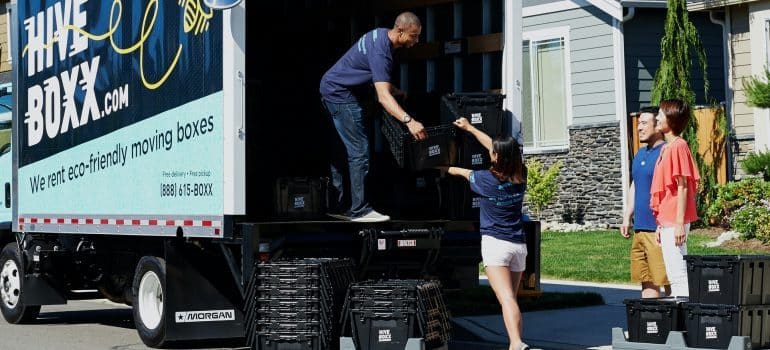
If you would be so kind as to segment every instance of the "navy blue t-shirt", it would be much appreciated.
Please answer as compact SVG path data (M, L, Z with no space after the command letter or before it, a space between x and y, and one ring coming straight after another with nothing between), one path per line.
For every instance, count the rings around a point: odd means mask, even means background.
M526 239L523 231L522 220L522 210L524 193L526 188L526 184L515 184L508 181L502 182L495 177L489 170L480 170L471 172L470 179L471 190L481 196L480 205L480 234L489 235L496 238L516 243L525 243Z
M633 230L639 230L652 231L656 230L657 226L655 218L650 207L650 189L655 165L661 150L664 143L662 143L657 146L640 148L633 160L631 173L634 186L634 221Z
M392 65L392 44L387 36L388 28L377 28L363 35L324 75L320 83L320 93L324 100L334 103L352 103L357 101L352 90L369 83L380 82L390 82L390 77Z

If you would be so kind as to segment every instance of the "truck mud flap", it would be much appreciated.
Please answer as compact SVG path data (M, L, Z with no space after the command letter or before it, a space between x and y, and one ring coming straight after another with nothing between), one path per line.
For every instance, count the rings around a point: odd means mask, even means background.
M204 249L179 241L170 240L165 243L166 275L167 292L165 301L167 313L166 321L166 341L182 341L204 339L228 339L245 337L243 307L243 300L232 276L229 272L225 259L214 246Z
M25 276L23 281L24 291L21 297L23 304L28 306L35 305L52 305L67 304L67 299L65 294L45 277L39 274L31 274Z

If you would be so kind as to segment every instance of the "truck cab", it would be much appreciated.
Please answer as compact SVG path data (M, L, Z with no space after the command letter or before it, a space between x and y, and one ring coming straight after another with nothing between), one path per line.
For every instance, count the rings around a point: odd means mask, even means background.
M0 87L0 191L2 191L0 198L0 243L11 241L11 228L12 214L10 201L11 197L12 163L11 143L12 137L12 89L11 84L6 84Z

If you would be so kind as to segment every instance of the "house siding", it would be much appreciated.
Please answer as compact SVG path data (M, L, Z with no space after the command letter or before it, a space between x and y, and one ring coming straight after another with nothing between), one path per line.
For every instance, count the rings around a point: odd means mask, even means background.
M10 72L12 68L9 52L10 53L9 33L8 31L9 27L8 24L9 18L7 8L9 2L0 0L0 73ZM4 83L9 81L3 81L2 76L8 76L8 74L0 74L0 83Z
M627 89L627 109L629 113L639 111L642 107L650 105L652 84L655 73L659 67L661 58L659 41L663 38L666 9L637 8L634 18L624 24L626 81ZM690 19L697 28L707 56L707 76L710 84L709 99L704 96L704 84L699 66L696 62L691 73L692 81L692 86L696 93L696 104L708 104L712 101L721 102L725 100L725 94L722 26L709 22L708 13L700 12L694 12L690 14Z
M618 225L622 219L623 193L620 152L621 146L620 131L616 107L617 99L615 75L615 56L612 17L599 9L592 6L523 18L523 31L527 32L565 26L569 26L569 54L572 118L569 128L569 148L563 152L539 154L531 153L526 155L526 159L536 159L548 165L560 160L563 165L558 178L559 190L555 202L543 211L541 220L552 222L565 222L598 226Z
M526 32L564 26L570 26L569 40L572 100L572 126L601 123L616 120L615 92L613 51L612 20L611 16L592 6L528 17L523 19L523 31Z
M729 40L731 52L731 80L733 93L731 113L732 117L730 121L732 134L730 147L733 154L732 161L732 178L739 179L744 177L745 173L740 166L740 161L745 158L746 154L754 150L754 110L746 105L746 97L743 85L743 79L751 76L751 49L749 15L749 6L744 4L729 7L730 23L730 31Z

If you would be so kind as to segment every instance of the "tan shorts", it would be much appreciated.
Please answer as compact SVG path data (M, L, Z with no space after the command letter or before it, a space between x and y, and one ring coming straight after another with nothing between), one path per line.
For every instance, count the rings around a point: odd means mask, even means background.
M634 232L630 256L630 261L631 279L638 282L650 282L658 286L664 286L670 284L667 278L666 270L661 247L656 241L656 236L655 232L642 231Z

